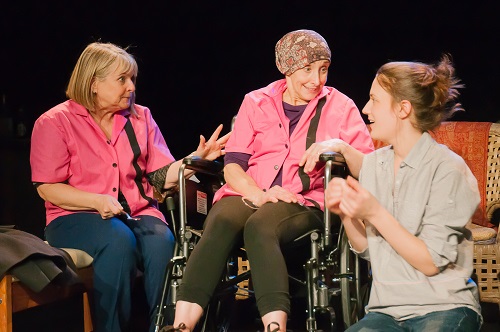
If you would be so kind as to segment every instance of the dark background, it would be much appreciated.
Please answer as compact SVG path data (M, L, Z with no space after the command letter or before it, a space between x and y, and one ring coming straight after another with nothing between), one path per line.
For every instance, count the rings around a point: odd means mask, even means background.
M108 1L25 1L17 0L1 4L1 59L0 92L6 95L7 106L14 112L23 107L28 139L2 138L0 215L2 224L18 224L20 228L40 235L44 222L43 203L31 187L29 169L29 133L36 118L51 107L65 100L65 88L76 60L87 44L99 40L129 47L138 62L137 103L150 107L174 156L179 159L196 148L199 133L208 137L220 122L229 128L231 118L237 111L245 93L283 77L274 65L274 44L287 32L302 28L313 29L325 37L332 51L332 63L327 84L335 87L352 98L360 109L364 106L376 69L385 62L395 60L437 61L443 53L451 54L457 69L457 74L466 86L460 98L466 111L453 119L467 121L500 121L495 98L500 87L498 79L500 73L498 53L500 20L497 1L334 1L271 1Z

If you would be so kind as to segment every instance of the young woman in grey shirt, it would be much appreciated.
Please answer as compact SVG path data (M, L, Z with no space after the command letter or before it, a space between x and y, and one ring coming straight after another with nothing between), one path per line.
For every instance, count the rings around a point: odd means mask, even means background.
M372 138L385 142L387 146L365 155L346 144L338 144L338 150L347 158L353 176L359 176L359 182L352 177L346 179L336 178L331 181L326 192L326 205L331 211L340 215L353 251L371 262L373 282L365 317L347 331L479 331L482 322L476 284L470 278L473 271L473 246L465 226L476 209L480 200L477 182L464 160L445 146L437 143L428 133L462 107L455 101L459 94L457 89L462 87L454 74L454 68L448 55L434 65L415 62L389 62L378 70L370 91L370 99L363 110L370 122Z

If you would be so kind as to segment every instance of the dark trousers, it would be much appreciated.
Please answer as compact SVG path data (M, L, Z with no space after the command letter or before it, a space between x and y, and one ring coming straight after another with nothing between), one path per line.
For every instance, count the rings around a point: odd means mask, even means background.
M255 292L258 309L261 316L272 311L281 310L290 313L290 299L288 285L288 271L282 251L282 247L313 228L322 228L322 210L283 202L265 204L257 210L253 210L245 205L239 196L224 197L214 205L208 215L205 223L203 235L195 247L187 263L185 274L181 283L177 299L196 303L205 308L214 292L226 265L227 258L235 247L240 246L243 238L251 269L252 283Z
M99 332L103 331L110 332L127 331L131 313L131 298L132 288L138 268L144 272L144 284L146 297L150 311L151 322L150 331L154 331L154 318L156 306L159 302L166 265L173 255L174 238L167 225L157 218L149 216L141 216L141 221L123 221L117 218L103 220L99 214L89 213L76 213L70 215L57 218L47 226L45 232L46 240L53 246L61 248L74 248L83 250L93 257L94 281L95 331Z

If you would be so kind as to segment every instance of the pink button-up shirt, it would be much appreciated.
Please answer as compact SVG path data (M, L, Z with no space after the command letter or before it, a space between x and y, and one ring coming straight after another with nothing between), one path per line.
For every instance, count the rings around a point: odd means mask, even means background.
M289 120L284 113L282 95L286 88L286 80L282 79L272 83L266 87L248 93L245 97L236 118L233 131L226 145L226 152L239 152L251 155L248 163L249 167L246 173L254 179L259 187L266 189L270 186L281 168L283 169L282 187L300 195L307 205L314 205L309 200L316 201L323 210L323 168L318 167L309 175L309 188L304 191L302 182L299 176L299 162L306 149L306 138L311 120L315 114L319 99L326 96L326 101L323 107L317 129L315 143L335 138L341 139L364 153L373 152L373 143L369 133L358 109L352 100L337 90L331 87L324 87L321 93L308 104L293 133L289 136ZM226 184L215 193L214 202L226 196L239 195Z
M85 108L71 99L54 107L39 117L35 123L31 141L31 157L32 181L40 183L66 183L82 191L110 195L118 199L118 191L121 190L129 205L133 215L151 215L165 221L163 214L156 208L157 204L153 197L153 189L144 176L174 161L163 137L148 108L139 105L135 105L138 116L131 115L128 111L120 111L114 115L112 137L109 141ZM47 226L55 218L77 212L63 209L49 202L45 202ZM127 134L125 127L129 118L134 135Z

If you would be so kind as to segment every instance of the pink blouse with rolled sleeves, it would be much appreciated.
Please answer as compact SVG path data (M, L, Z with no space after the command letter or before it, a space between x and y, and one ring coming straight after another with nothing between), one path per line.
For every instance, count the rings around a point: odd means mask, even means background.
M254 179L259 187L265 189L269 188L282 166L283 168L282 186L292 192L299 194L303 199L302 203L309 205L315 205L309 201L316 201L323 210L323 169L319 167L309 174L310 184L308 190L303 190L302 182L298 174L299 170L298 164L306 149L306 138L311 120L315 114L318 101L326 95L326 101L323 107L316 134L316 142L337 138L341 139L364 153L373 152L373 143L367 128L358 109L352 100L337 90L331 87L324 87L321 93L314 99L310 101L304 112L293 133L289 135L289 121L284 112L282 102L282 95L286 88L286 81L282 79L272 83L266 87L248 93L245 97L236 118L233 131L226 145L226 152L237 152L251 155L248 163L249 167L246 173ZM234 191L226 184L215 193L214 203L223 197L240 194Z
M157 204L153 197L153 189L146 179L145 174L152 172L174 161L163 137L148 108L139 105L135 105L138 116L131 115L128 110L115 113L112 136L109 141L85 108L71 99L54 107L40 116L35 123L31 140L31 153L30 158L32 173L32 181L36 183L66 183L80 190L94 193L105 194L118 198L118 190L121 190L129 205L133 215L151 215L165 221L163 214L156 208ZM69 211L45 201L47 225L57 217L81 211ZM133 134L131 139L125 128L129 118Z

